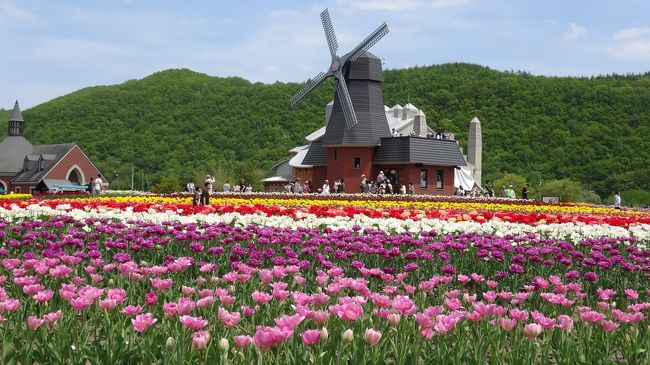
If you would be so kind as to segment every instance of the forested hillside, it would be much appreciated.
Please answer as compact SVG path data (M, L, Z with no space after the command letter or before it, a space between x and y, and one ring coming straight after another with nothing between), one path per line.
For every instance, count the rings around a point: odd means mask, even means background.
M334 81L318 89L296 109L290 109L289 99L302 85L279 83L272 84L252 83L242 79L212 77L187 70L169 70L118 85L86 88L24 111L27 138L34 143L77 142L115 185L130 185L131 165L135 166L137 188L143 180L150 186L163 181L180 183L207 173L230 179L241 176L253 181L267 176L272 165L288 155L288 149L305 142L303 137L324 124L324 104L333 98ZM484 177L495 179L508 172L525 176L532 183L550 179L569 178L580 182L605 197L617 188L650 190L650 139L650 75L608 76L589 78L564 78L533 76L525 73L500 72L476 65L448 64L385 72L384 96L386 105L411 103L424 110L429 125L434 128L445 128L454 132L465 148L469 122L475 115L481 120L484 139ZM6 135L7 111L0 111L0 137Z

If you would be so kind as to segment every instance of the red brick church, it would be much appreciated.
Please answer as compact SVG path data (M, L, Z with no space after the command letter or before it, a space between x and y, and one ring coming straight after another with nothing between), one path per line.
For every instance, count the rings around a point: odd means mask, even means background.
M86 185L99 174L99 170L77 144L72 143L41 145L33 145L23 137L25 123L17 100L8 121L8 136L0 142L0 192L28 193L49 191L64 187Z

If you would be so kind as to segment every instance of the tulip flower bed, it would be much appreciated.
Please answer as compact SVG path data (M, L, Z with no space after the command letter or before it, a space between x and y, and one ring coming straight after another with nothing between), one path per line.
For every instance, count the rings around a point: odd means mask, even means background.
M506 202L490 203L455 202L457 211L412 206L403 208L370 202L351 205L330 200L328 204L281 204L275 201L248 203L219 202L217 206L193 208L184 202L141 197L139 201L82 199L50 201L0 201L0 363L206 363L349 364L372 363L406 364L559 363L649 363L650 260L648 215L610 211L605 208L562 210L572 205L555 206L511 204L511 210L504 209ZM542 214L558 221L503 219L499 214L512 216ZM483 204L480 213L473 204Z

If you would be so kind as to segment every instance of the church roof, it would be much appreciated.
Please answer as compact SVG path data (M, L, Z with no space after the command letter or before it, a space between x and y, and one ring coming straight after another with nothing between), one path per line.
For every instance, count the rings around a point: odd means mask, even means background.
M23 136L8 136L0 144L0 172L14 174L20 172L23 167L23 161L26 156L32 153L33 147Z
M14 107L10 116L8 120L11 121L19 121L24 122L24 121L19 105L17 99L14 106Z
M29 154L25 155L20 159L21 172L11 181L15 183L20 182L38 182L77 144L71 143L61 144L41 145L33 146L33 150ZM43 158L39 169L39 161L42 156ZM25 161L25 157L27 157L27 161Z
M322 140L318 140L313 142L309 145L309 149L306 154L302 162L303 165L327 165L327 151L322 145Z
M428 165L447 166L467 166L457 143L451 140L445 140L431 139L419 137L407 136L405 137L394 137L382 138L381 142L381 146L377 148L373 159L373 163L419 163Z

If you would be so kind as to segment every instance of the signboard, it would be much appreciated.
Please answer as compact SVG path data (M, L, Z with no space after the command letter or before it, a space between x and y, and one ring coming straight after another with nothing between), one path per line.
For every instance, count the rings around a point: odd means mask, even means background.
M546 203L558 203L560 202L559 197L555 196L544 196L543 198L542 196L542 201Z

